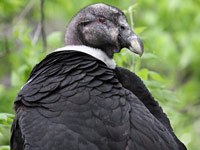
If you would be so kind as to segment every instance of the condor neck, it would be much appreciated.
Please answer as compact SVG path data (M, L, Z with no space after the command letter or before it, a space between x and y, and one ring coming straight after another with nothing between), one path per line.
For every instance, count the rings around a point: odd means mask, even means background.
M65 44L66 46L71 45L84 45L84 44L80 39L77 24L78 24L76 20L77 19L73 19L68 25L65 36Z
M65 37L65 44L66 46L71 45L83 45L83 44L79 38L80 37L76 36L77 35L73 33L77 31L67 31L67 33Z

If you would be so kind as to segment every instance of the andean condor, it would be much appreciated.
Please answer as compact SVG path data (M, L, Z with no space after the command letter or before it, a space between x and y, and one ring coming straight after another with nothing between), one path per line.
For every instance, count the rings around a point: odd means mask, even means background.
M136 53L141 55L143 51L142 43L129 26L124 14L117 8L100 3L97 3L84 8L72 19L68 26L65 37L66 47L59 48L50 54L34 67L27 82L20 91L14 103L16 114L12 127L11 146L11 150L183 150L187 148L179 141L173 132L167 117L163 112L161 108L151 95L139 77L133 73L123 68L116 67L115 63L112 59L114 53L120 52L121 49L125 47Z

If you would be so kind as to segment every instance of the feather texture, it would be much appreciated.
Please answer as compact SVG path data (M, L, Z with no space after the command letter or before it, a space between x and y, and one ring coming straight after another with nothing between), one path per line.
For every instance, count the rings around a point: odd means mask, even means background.
M82 149L105 150L117 150L134 149L139 150L143 149L148 150L156 149L169 150L177 150L178 146L173 137L168 131L166 127L152 115L142 102L130 91L124 88L118 79L114 71L106 66L103 62L85 53L73 51L58 51L49 55L40 63L36 66L30 76L31 81L26 84L19 93L15 102L15 106L17 114L12 131L13 138L11 140L13 150L20 150L14 147L17 137L21 137L25 150L34 150L38 149L45 150L61 150L65 149L74 150ZM76 57L81 57L81 59L76 59ZM71 60L77 60L75 62Z

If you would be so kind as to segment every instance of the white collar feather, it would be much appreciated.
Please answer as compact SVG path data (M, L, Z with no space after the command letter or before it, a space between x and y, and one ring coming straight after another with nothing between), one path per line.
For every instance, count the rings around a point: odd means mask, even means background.
M98 59L106 64L109 68L114 69L115 69L116 65L114 60L108 57L105 52L104 52L100 49L90 47L82 45L70 45L68 46L62 47L55 50L54 52L60 51L64 51L71 50L82 52L90 55Z

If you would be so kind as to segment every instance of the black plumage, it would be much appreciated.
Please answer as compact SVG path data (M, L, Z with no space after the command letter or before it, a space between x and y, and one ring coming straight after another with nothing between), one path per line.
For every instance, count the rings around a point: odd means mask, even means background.
M168 119L141 81L136 75L122 68L113 68L112 64L109 59L115 51L118 52L123 47L128 47L137 53L141 53L143 48L140 41L133 33L124 22L123 13L117 9L103 4L96 4L85 8L71 21L66 35L67 39L67 45L84 45L100 49L105 52L105 61L84 52L79 51L75 48L58 50L50 54L36 66L31 73L27 83L22 88L15 101L15 107L16 115L12 126L11 149L16 150L111 150L176 150L180 149L180 142L174 134ZM113 21L108 21L104 18L112 16L116 19ZM117 29L122 25L127 29L124 31L113 29ZM100 36L95 34L101 32L99 28L104 31ZM97 30L93 29L93 24L98 25ZM102 34L106 34L106 39L101 39L104 35ZM95 40L92 44L87 40ZM88 52L91 48L84 47ZM96 53L98 49L91 49ZM102 17L105 19L102 25ZM132 37L133 43L129 42ZM113 41L106 41L111 38ZM112 27L113 34L110 32ZM99 23L99 16L101 20Z
M153 115L157 119L164 125L173 136L177 143L178 143L179 147L180 150L186 150L186 148L184 144L178 139L174 133L169 120L167 116L163 111L159 104L153 97L146 87L141 79L135 74L124 68L118 67L115 70L117 76L120 82L123 86L124 87L134 93L143 103L146 107Z

